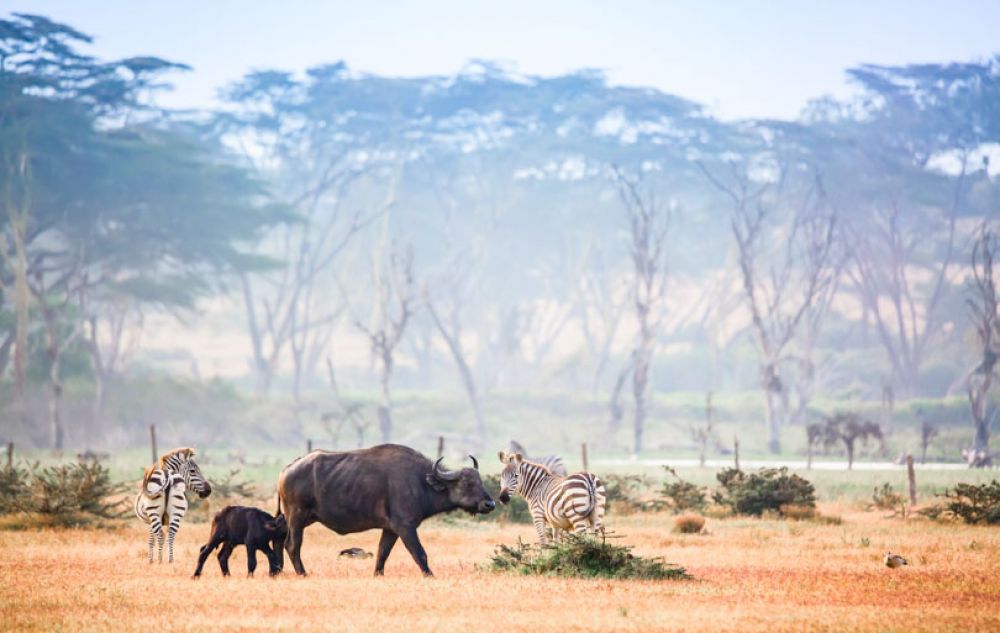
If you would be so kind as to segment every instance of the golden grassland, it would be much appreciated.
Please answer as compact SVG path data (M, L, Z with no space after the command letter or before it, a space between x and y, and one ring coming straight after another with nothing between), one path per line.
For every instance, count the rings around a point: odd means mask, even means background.
M213 556L202 579L191 580L199 547L209 532L208 524L184 524L179 535L175 564L147 564L144 529L133 520L118 530L54 530L0 533L0 631L21 631L493 631L788 630L1000 631L1000 529L937 524L921 519L905 521L828 505L823 511L843 514L843 525L768 520L708 519L705 535L672 534L669 515L611 516L611 525L639 555L659 556L688 568L694 581L604 581L498 575L482 570L497 543L532 539L533 528L462 520L432 520L420 530L436 579L423 579L402 545L396 546L383 578L372 578L373 560L339 559L338 550L352 546L375 550L377 531L341 537L316 525L306 530L304 561L311 575L300 579L287 571L280 578L268 579L262 555L256 578L245 578L245 556L240 548L230 561L233 577L223 579ZM887 549L909 556L911 566L889 571L880 561Z

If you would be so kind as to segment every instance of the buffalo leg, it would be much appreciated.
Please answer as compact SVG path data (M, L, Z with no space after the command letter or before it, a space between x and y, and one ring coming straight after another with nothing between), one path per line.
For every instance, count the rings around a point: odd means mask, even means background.
M396 533L387 529L383 529L379 543L375 571L374 576L382 576L384 573L384 565L398 538Z
M399 530L399 535L407 549L425 576L431 576L433 575L428 566L426 553L417 535L416 527L410 526Z
M305 521L301 514L289 512L286 516L288 524L288 533L285 546L290 558L296 573L301 576L305 576L306 572L300 557Z
M226 542L218 554L217 558L221 569L224 576L229 576L230 574L228 563L229 558L233 550L234 546L231 542Z

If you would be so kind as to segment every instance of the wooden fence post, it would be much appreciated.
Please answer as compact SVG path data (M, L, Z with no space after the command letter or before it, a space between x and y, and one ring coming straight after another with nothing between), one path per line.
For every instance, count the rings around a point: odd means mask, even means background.
M156 432L155 424L150 424L149 427L150 438L152 458L152 463L156 463L159 457L157 449L157 445Z
M915 506L917 502L914 460L912 455L908 454L906 459L908 479L909 489L909 494L911 506Z
M311 439L307 439L307 453L311 453L313 449L313 442Z
M735 466L736 470L740 470L739 451L739 442L738 437L734 436L734 458Z
M444 436L439 436L438 440L437 451L437 457L439 458L443 457L444 449Z
M588 450L587 443L583 442L581 446L582 468L584 472L589 472Z
M7 468L10 469L13 467L13 461L14 445L13 441L8 441L6 449L7 453Z

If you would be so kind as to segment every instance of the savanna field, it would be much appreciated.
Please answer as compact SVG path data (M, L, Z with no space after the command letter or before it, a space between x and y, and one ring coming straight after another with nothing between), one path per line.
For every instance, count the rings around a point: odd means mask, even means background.
M684 535L672 532L673 516L662 512L608 517L619 543L633 546L635 555L657 557L686 568L692 580L644 581L572 579L499 574L487 569L496 544L535 540L533 527L454 517L436 518L424 524L420 533L436 577L424 580L402 545L393 550L383 578L372 578L373 561L339 558L337 552L352 545L374 551L378 532L339 536L315 524L306 530L302 557L311 576L295 578L286 559L286 574L268 579L263 555L255 578L245 578L245 554L238 548L229 563L234 576L223 579L213 556L200 580L191 580L198 552L210 529L207 523L185 523L178 536L175 564L148 564L144 528L133 518L112 529L0 531L0 629L7 631L332 631L515 631L519 630L600 631L678 630L803 631L981 631L1000 630L1000 529L934 522L921 517L903 520L882 511L862 510L859 499L819 503L822 515L841 517L841 524L770 519L708 518L704 534ZM911 565L892 571L881 563L886 550L906 554Z

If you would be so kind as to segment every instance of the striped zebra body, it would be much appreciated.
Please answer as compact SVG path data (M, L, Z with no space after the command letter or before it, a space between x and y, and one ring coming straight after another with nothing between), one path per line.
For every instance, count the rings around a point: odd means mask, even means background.
M167 525L168 562L173 563L174 540L188 507L186 492L189 487L203 498L211 494L211 487L193 460L193 449L176 449L160 457L156 465L148 469L135 500L135 512L138 518L149 524L148 549L149 563L153 562L154 541L158 543L158 559L162 564L163 556L164 532L163 527Z
M546 526L553 528L553 539L558 542L561 532L571 530L578 534L589 532L604 532L605 488L599 477L591 473L583 472L565 476L556 475L543 465L527 461L519 454L507 455L501 451L500 458L502 463L500 501L507 502L511 492L519 494L527 501L540 542L544 546L548 541Z

